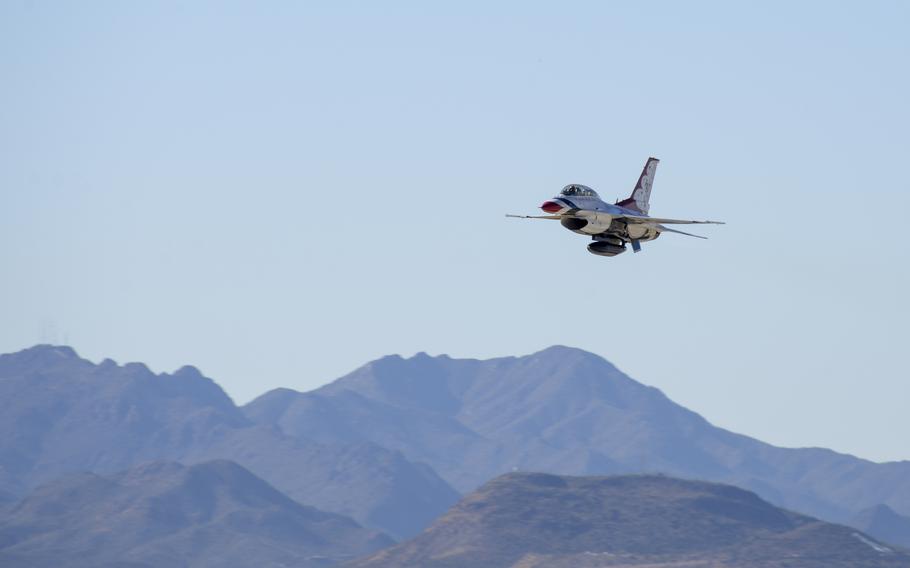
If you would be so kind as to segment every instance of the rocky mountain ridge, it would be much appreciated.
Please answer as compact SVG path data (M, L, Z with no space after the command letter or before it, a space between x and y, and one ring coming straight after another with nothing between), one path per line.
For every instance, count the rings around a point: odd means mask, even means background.
M671 401L657 389L636 382L598 356L573 348L553 347L531 355L478 361L419 355L409 359L387 357L368 364L326 386L304 394L284 389L268 392L242 409L256 423L272 425L291 435L304 432L319 442L369 441L398 450L412 460L428 463L458 490L469 491L494 476L514 470L539 471L572 475L591 475L648 472L723 482L748 488L776 504L835 521L848 521L858 511L883 503L900 512L910 512L910 462L877 463L819 448L781 448L713 426L699 415Z
M851 528L827 523L773 506L752 493L732 486L657 476L576 477L514 472L495 479L467 496L417 537L348 564L349 568L457 568L629 567L768 568L896 568L910 563L910 556Z
M345 444L321 444L309 438L290 436L271 426L255 424L248 420L218 385L189 366L171 374L154 374L141 364L133 363L120 366L109 359L97 365L80 358L68 347L40 346L0 357L0 491L10 503L41 484L70 473L84 471L109 474L153 460L172 460L190 464L217 459L234 460L302 503L354 517L358 522L401 538L413 535L457 500L458 494L429 467L409 461L397 452L363 440Z

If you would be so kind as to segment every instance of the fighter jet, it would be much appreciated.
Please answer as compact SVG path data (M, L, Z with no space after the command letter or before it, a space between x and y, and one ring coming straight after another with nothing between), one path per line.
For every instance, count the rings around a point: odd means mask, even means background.
M705 237L666 227L669 224L725 224L721 222L670 219L649 216L649 201L658 159L649 157L630 197L612 204L604 202L592 188L579 184L569 184L559 194L541 204L540 209L549 214L540 216L518 215L505 215L514 218L558 220L563 227L579 234L590 236L593 241L587 248L592 254L611 257L626 251L626 243L630 243L633 251L637 253L641 250L641 242L655 240L665 231L704 239Z

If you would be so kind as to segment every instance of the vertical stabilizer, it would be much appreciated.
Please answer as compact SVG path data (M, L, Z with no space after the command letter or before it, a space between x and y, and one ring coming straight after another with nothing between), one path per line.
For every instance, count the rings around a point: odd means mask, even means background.
M620 206L639 211L644 214L648 214L650 196L654 177L659 160L650 156L645 165L630 197L617 203Z

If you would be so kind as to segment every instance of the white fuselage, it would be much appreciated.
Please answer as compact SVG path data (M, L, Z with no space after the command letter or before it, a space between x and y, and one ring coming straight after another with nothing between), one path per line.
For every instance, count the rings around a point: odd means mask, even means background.
M558 195L545 202L541 207L545 212L557 215L570 214L575 218L563 220L563 226L577 233L595 237L601 235L618 237L624 241L638 240L643 241L653 240L659 235L658 231L646 225L634 224L628 224L623 219L623 215L640 215L642 214L617 205L604 202L599 197L591 196L570 196Z

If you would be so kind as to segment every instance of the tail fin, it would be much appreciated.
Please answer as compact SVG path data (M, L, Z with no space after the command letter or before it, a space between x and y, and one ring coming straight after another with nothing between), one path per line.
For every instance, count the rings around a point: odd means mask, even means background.
M637 183L630 197L617 203L617 205L638 211L644 214L648 214L649 208L649 201L654 177L659 160L655 158L650 157L645 164Z

